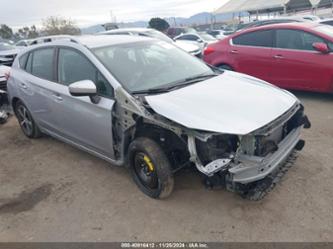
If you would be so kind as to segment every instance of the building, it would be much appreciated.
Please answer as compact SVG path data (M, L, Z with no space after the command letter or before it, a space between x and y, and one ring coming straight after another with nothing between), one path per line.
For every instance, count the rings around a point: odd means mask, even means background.
M301 11L309 11L312 13L316 13L317 10L323 8L333 8L333 0L268 0L231 0L217 10L216 9L215 14L221 14L232 13L236 14L242 12L247 12L251 15L267 14L274 13L284 14L300 12Z

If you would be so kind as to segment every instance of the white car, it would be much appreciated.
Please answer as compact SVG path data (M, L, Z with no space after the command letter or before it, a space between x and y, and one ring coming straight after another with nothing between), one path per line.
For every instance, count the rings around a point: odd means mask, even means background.
M133 35L151 37L156 38L175 45L187 52L197 57L201 58L202 56L203 49L199 46L195 44L186 42L187 41L179 41L181 40L175 41L173 40L166 35L154 29L144 28L128 28L124 29L118 29L97 33L100 35Z
M174 38L174 39L176 42L183 41L189 42L193 44L195 44L199 46L203 49L210 44L218 42L219 40L212 36L204 32L200 32L198 33L192 33L182 34Z
M212 36L219 40L222 40L228 36L228 35L224 33L229 33L223 30L210 30L206 32L208 33L207 34L211 35Z
M0 65L11 66L16 56L20 50L20 48L14 46L8 43L3 43L0 43Z
M29 46L31 42L31 40L25 39L21 40L20 40L17 42L15 44L16 47L21 47L23 48Z
M317 21L318 23L327 25L332 26L333 26L333 18L329 18L325 19Z

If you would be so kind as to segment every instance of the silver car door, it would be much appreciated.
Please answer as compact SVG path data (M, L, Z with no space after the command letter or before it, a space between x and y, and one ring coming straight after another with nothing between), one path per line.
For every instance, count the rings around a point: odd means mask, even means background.
M111 114L114 103L113 96L113 89L107 80L85 56L78 51L68 48L60 48L58 58L58 81L60 84L55 94L56 98L56 119L59 124L59 135L77 144L99 153L112 159L114 158L112 128L112 119ZM92 103L89 97L74 97L69 92L68 85L79 80L91 80L96 84L98 93L101 98L98 104Z
M54 81L54 61L55 49L51 47L34 50L30 52L26 63L22 69L18 71L17 83L19 88L20 97L27 106L36 122L42 129L55 132L57 128L56 120L54 119L53 106L53 93L52 89L57 85Z

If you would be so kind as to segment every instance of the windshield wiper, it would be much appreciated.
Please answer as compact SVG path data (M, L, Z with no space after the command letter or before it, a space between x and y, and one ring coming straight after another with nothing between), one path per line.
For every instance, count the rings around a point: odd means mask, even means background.
M212 78L220 75L216 73L211 73L213 74L207 74L199 75L187 78L182 82L186 83L193 82L193 81L198 82L196 81L201 81L207 78Z
M204 80L208 78L210 78L218 76L219 74L204 74L199 75L187 78L186 79L174 82L171 83L164 87L158 88L152 88L144 90L134 91L131 93L136 94L156 94L169 92L172 90L187 86Z
M133 91L132 94L156 94L169 92L171 87L164 87L162 88L155 88L147 89L143 90Z

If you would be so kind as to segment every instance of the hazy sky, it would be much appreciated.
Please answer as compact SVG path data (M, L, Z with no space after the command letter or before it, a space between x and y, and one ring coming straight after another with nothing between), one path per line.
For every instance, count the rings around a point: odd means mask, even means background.
M206 11L213 11L229 0L0 0L0 23L5 23L15 28L25 25L40 24L41 20L49 16L56 16L69 17L76 22L79 26L83 27L100 23L106 22L111 20L111 12L116 17L118 22L125 21L123 22L142 20L148 20L152 17L158 16L163 17L177 16L188 17L199 12Z

